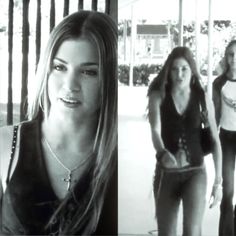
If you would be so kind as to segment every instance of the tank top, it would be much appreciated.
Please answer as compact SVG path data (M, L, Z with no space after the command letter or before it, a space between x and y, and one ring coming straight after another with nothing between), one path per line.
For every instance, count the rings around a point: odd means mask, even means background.
M200 117L199 95L192 88L190 97L189 102L186 109L183 114L179 114L176 109L173 99L169 91L166 92L166 95L161 105L161 134L165 147L175 156L179 149L181 141L181 148L183 148L185 152L187 160L191 167L195 167L203 165L203 154L200 142L201 116Z
M2 231L11 234L30 234L32 235L49 233L44 231L44 229L49 220L59 203L59 202L52 189L49 183L49 179L47 174L46 169L42 156L40 142L40 134L39 127L37 122L32 122L28 123L23 123L21 128L20 141L20 149L18 162L10 181L3 196L2 209Z
M235 94L236 88L236 80L227 80L227 81L223 87L222 86L221 95L221 99L222 109L220 121L220 125L223 129L231 131L236 131L236 92Z
M65 211L55 219L49 227L45 228L53 214L60 204L60 201L55 194L50 183L45 164L43 159L40 138L41 136L39 123L38 121L24 122L21 127L20 140L20 150L17 164L2 199L1 228L2 232L8 235L57 235L58 231L59 223L64 225L70 222L72 216L75 212L89 184L91 176L91 171L88 172L79 182L74 190L74 195L77 198L71 198L67 203L67 211ZM116 197L117 179L115 173L111 180L104 203L103 208L97 229L95 233L96 236L98 232L105 235L108 234L117 234L117 195ZM108 227L104 222L108 222ZM79 231L76 235L80 235ZM113 207L110 206L112 202Z

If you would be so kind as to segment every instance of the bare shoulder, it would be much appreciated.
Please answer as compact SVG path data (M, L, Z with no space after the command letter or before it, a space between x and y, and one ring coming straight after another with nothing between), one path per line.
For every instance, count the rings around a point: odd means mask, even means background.
M12 141L13 133L13 126L5 126L0 128L0 146L1 154L2 154L8 151L9 150L11 150ZM1 155L1 159L2 157L4 155Z
M3 170L5 169L7 161L10 157L12 141L13 133L13 126L5 126L0 128L0 148L1 156L0 154L1 162L1 175L4 171Z

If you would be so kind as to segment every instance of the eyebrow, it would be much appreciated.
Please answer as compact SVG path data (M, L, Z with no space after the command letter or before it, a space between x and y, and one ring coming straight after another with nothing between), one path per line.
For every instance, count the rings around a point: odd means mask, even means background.
M94 62L84 62L86 63L81 63L82 66L98 66L98 63ZM60 58L56 57L52 60L57 60L65 64L68 64L68 62Z

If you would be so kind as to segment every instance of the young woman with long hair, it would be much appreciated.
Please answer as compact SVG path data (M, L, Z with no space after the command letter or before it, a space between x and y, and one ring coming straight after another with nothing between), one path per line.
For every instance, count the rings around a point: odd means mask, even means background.
M117 27L111 18L104 13L91 11L79 11L66 17L55 27L50 36L46 49L39 62L36 75L38 83L37 89L29 111L29 120L14 126L2 127L0 133L1 157L1 230L3 234L12 235L93 235L117 235L117 76Z
M177 233L177 220L180 203L182 200L183 210L183 235L188 236L197 235L201 236L201 228L206 199L206 171L203 158L204 156L201 144L200 134L201 126L201 116L200 105L202 100L205 100L206 106L208 113L207 121L208 121L214 146L213 151L213 155L215 170L215 179L212 191L213 200L211 207L215 205L221 198L221 149L215 121L213 105L205 93L200 83L200 77L197 71L193 55L187 47L176 47L171 52L157 77L151 83L148 92L149 103L148 108L148 112L153 144L156 151L157 165L154 180L154 192L156 207L156 213L159 236L175 236Z
M233 205L235 170L236 148L236 92L236 40L232 40L226 47L223 61L224 66L222 74L215 79L213 83L213 99L215 107L215 112L217 124L220 129L220 137L222 149L223 159L222 157L223 175L223 196L221 204L221 208L219 228L219 236L232 236L236 234L236 228L235 217L236 212Z

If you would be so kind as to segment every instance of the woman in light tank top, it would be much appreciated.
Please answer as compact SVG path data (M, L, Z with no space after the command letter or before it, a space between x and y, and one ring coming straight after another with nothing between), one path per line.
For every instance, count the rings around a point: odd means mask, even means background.
M217 124L220 128L220 138L222 147L223 157L223 196L221 204L221 209L219 229L219 235L222 236L226 235L228 236L232 236L236 234L236 230L235 215L236 211L233 206L234 186L235 165L236 149L236 40L232 40L226 48L224 57L225 67L223 73L218 77L217 77L213 83L213 101L214 101Z

